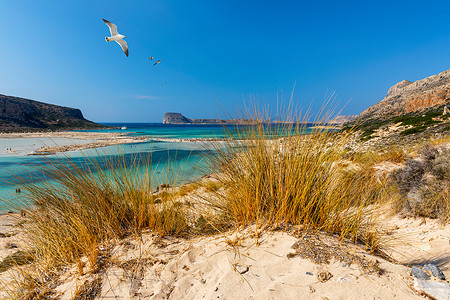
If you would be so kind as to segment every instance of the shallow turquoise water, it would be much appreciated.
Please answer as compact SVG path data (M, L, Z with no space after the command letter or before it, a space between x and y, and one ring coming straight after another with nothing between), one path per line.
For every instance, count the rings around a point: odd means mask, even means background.
M194 125L190 124L184 125L153 123L103 123L106 125L117 127L127 126L127 130L116 129L108 130L96 130L100 132L117 132L126 133L131 136L141 136L163 138L223 138L228 136L224 126L220 125Z
M78 151L74 151L56 155L43 157L37 156L27 156L26 154L45 145L49 146L85 142L80 140L59 138L40 138L0 139L0 213L10 209L10 203L20 203L18 198L22 199L26 198L25 193L15 193L15 189L21 187L24 183L33 183L50 182L42 171L51 166L52 161L69 160L78 165L85 164L85 157L100 158L107 156L114 159L120 156L128 165L139 159L145 160L151 156L151 168L157 178L156 184L171 182L181 183L195 180L201 177L205 171L202 167L202 159L210 150L205 147L205 143L185 142L153 141ZM151 123L147 124L139 123L110 123L106 125L121 127L126 126L128 130L113 129L100 131L118 131L133 136L142 136L160 138L220 138L229 137L222 125L167 125ZM5 150L11 148L10 152ZM174 176L178 178L168 178Z
M194 143L186 142L180 143L160 141L153 141L123 145L118 145L80 151L74 151L56 155L43 157L39 156L27 156L27 154L43 146L50 146L84 142L79 140L56 138L24 138L20 139L0 139L0 213L11 209L11 203L19 203L26 197L25 192L15 193L16 188L23 187L23 182L30 183L50 182L42 171L51 166L53 161L69 160L79 165L86 164L86 157L99 158L107 156L113 160L118 157L130 165L137 160L145 161L150 157L150 166L155 176L155 185L168 182L176 182L180 183L195 180L203 175L200 167L202 159L209 150L205 149L204 143ZM129 130L121 132L134 136L147 136L169 138L200 138L217 137L223 129L221 126L174 126L158 124L128 124L119 124L126 125ZM103 165L104 170L109 168ZM13 150L8 152L7 148Z

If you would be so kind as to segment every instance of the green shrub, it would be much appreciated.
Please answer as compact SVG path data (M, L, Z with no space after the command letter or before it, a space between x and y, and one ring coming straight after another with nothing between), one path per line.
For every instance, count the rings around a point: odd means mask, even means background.
M418 133L425 131L427 128L427 126L418 126L420 127L415 127L408 129L405 130L400 133L400 135L406 135Z

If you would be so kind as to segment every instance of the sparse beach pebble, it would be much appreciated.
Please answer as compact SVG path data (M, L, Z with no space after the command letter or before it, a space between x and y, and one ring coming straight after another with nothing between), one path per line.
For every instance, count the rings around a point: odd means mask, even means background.
M441 280L445 280L445 276L442 272L437 265L433 264L425 264L422 268L431 272L433 276Z
M411 269L411 276L412 274L415 278L425 280L429 280L430 278L428 274L418 267L417 266L413 266Z

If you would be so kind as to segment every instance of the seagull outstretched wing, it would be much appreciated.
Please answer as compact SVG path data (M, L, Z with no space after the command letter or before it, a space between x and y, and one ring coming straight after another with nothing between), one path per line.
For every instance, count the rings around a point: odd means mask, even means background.
M119 44L126 55L128 57L129 52L128 51L128 47L126 41L122 40L124 39L120 39L115 41Z
M102 20L106 23L110 30L111 36L118 35L118 33L117 26L109 21L108 21L104 19Z

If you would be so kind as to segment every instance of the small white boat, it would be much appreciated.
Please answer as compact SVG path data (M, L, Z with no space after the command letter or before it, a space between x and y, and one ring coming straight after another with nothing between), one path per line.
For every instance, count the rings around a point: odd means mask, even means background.
M123 130L127 130L127 127L126 126L122 126L121 129Z

